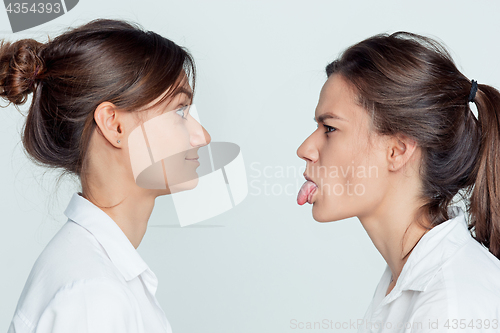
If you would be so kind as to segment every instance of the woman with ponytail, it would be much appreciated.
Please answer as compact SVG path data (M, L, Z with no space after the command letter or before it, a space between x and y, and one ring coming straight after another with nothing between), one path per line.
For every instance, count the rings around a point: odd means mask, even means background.
M500 92L494 88L467 78L458 70L446 49L435 40L407 32L373 36L350 47L337 59L325 67L328 78L322 89L315 115L318 127L299 148L297 154L307 162L305 182L298 195L298 204L311 203L314 220L325 222L357 217L387 264L364 319L357 321L358 332L494 332L500 329ZM464 209L455 204L461 197L465 205ZM477 118L471 108L474 103L477 108ZM339 168L355 172L333 172Z
M96 20L62 34L46 43L25 39L14 42L2 42L0 49L0 97L16 106L25 103L31 93L32 97L22 137L23 146L34 163L77 176L81 182L81 191L73 194L65 213L68 220L47 246L34 264L18 303L8 333L65 333L72 332L133 333L171 332L170 324L155 297L158 280L136 250L143 238L156 197L172 193L172 183L165 181L165 189L151 189L138 186L132 170L129 137L134 129L157 116L175 123L175 140L162 142L162 147L185 147L191 155L176 154L182 173L194 173L199 162L193 163L197 150L210 142L210 136L189 113L194 87L194 63L189 53L168 39L125 22L112 20Z

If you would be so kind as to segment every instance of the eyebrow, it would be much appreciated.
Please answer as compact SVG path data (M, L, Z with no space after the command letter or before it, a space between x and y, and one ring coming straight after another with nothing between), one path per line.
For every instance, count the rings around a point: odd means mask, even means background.
M320 115L316 121L316 119L315 117L313 118L315 122L322 123L327 119L334 119L344 121L348 122L347 121L347 120L332 113L325 113L321 115Z
M190 99L191 100L193 96L193 92L192 91L187 89L183 87L181 87L176 90L175 95L183 93L183 94L187 95L188 99Z

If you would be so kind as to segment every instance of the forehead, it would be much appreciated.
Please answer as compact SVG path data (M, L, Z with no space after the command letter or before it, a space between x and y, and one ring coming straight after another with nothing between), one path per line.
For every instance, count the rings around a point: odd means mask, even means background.
M193 95L193 91L189 83L189 80L185 72L183 71L179 77L175 84L168 88L161 97L162 97L169 94L168 99L173 99L177 97L183 97L178 95L182 94L184 94L190 99L191 99Z
M320 93L320 99L331 100L330 102L337 101L335 102L351 100L353 94L352 90L346 80L342 76L338 74L334 74L329 77L323 86Z
M149 103L148 107L164 107L173 102L178 100L182 98L186 98L192 100L193 95L193 91L190 85L188 79L179 81L175 84L164 91L161 96L157 97L156 99Z
M365 111L356 102L356 95L351 85L339 74L332 74L327 80L321 89L319 101L316 110L316 117L324 113L331 112L347 120L353 118L354 114L361 110Z
M188 76L186 75L185 71L183 71L179 79L174 86L169 88L170 89L174 89L172 96L173 97L177 96L179 94L183 93L185 94L191 99L193 95L193 91L190 85Z
M149 103L139 111L145 111L143 112L134 112L138 121L144 122L152 118L165 112L171 111L177 108L179 103L187 104L191 104L193 95L193 91L189 83L189 79L181 77L177 83L168 88L158 97Z

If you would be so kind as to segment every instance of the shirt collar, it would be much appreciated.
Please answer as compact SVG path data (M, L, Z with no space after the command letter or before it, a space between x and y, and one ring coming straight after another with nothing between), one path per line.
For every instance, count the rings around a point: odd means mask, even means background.
M112 262L124 277L126 281L130 281L145 271L150 269L149 268L123 232L110 216L98 207L83 197L79 192L75 192L72 197L64 213L67 217L87 230L94 236L104 249Z
M405 290L409 290L424 291L429 283L436 275L443 264L471 237L463 211L460 207L453 206L448 208L448 212L450 219L434 227L422 237L413 250L404 266L395 286L391 298L387 301L389 302L396 298Z

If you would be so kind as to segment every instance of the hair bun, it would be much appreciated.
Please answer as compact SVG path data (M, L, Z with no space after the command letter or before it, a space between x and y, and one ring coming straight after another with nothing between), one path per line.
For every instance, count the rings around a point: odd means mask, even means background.
M40 50L43 48L44 44L32 39L24 39L12 43L3 41L0 45L0 97L14 104L19 105L24 104L27 100L27 96L34 91L36 81L45 70L43 61L39 55Z

